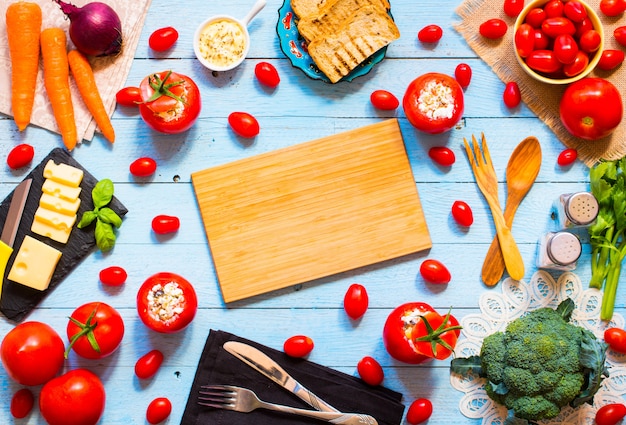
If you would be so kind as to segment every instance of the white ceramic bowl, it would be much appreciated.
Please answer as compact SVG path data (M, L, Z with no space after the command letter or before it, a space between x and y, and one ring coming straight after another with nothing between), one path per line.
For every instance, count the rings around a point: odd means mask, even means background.
M250 46L250 38L249 33L245 25L238 20L230 16L224 15L216 15L204 21L197 29L195 33L193 42L195 55L202 64L207 68L214 71L225 71L233 69L242 63L246 57Z

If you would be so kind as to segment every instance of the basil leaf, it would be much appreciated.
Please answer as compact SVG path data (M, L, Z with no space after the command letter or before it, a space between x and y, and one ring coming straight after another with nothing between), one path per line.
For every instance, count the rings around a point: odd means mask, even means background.
M101 220L96 220L95 235L96 243L99 249L104 252L110 251L113 247L115 243L116 237L112 227L110 224L102 222Z
M111 202L114 192L113 182L109 179L104 179L97 182L92 192L92 197L94 204L96 210L105 206L110 202Z
M121 227L122 220L117 213L110 208L104 207L98 211L97 215L99 220L112 225L117 228Z
M97 217L97 213L94 211L86 211L82 216L80 221L77 226L79 228L83 228L89 226Z

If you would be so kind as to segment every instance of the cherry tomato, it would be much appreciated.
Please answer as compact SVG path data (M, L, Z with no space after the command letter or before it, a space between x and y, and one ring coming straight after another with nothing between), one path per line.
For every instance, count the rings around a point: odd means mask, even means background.
M461 63L456 66L455 71L455 78L462 88L467 88L470 84L472 76L472 71L471 66L465 63Z
M433 24L423 27L418 33L418 38L420 42L425 43L436 43L442 38L443 32L442 28L440 26Z
M551 40L545 34L541 29L535 29L534 34L534 50L544 50L548 48L551 42Z
M602 52L600 59L597 65L598 68L605 71L609 71L614 69L618 67L624 61L625 55L622 50L608 49Z
M588 53L592 53L598 50L600 46L601 42L601 36L596 30L593 29L585 31L580 37L579 40L579 46L581 50Z
M10 411L12 416L19 419L24 418L30 413L34 405L34 396L31 390L27 388L23 388L14 393L12 397L10 405Z
M584 71L587 67L589 63L589 56L583 51L579 50L573 62L569 64L563 65L563 74L568 77L572 77L577 75Z
M196 293L191 283L177 274L166 272L162 272L151 276L145 281L139 289L136 296L138 314L142 322L149 328L157 332L166 333L174 333L185 329L193 320L197 311L198 302ZM167 304L169 309L161 308Z
M260 131L260 127L258 122L254 116L248 113L244 112L234 112L229 115L228 120L229 124L234 132L238 135L245 138L252 138L258 135Z
M519 87L517 83L513 81L514 82L508 82L505 86L503 93L503 100L505 104L508 108L514 108L518 106L521 102L521 93Z
M527 14L525 18L525 22L531 25L532 27L537 29L540 28L543 22L546 18L546 12L542 9L544 8L536 7L530 10Z
M525 58L529 56L535 48L535 30L530 24L526 23L522 23L518 28L515 34L514 41L515 47L517 52L520 57Z
M506 15L513 18L518 16L524 8L524 0L504 0L503 9Z
M626 9L626 1L622 0L601 0L600 5L600 9L602 13L606 16L611 17L617 16L623 13Z
M143 100L141 93L141 89L138 87L125 87L116 92L116 100L117 104L128 107L138 107Z
M397 109L399 105L399 101L395 95L388 91L384 90L376 90L371 93L370 98L371 103L375 108L383 110L393 110Z
M577 158L577 153L576 149L571 148L567 148L560 153L557 159L557 164L560 166L567 166L572 164Z
M172 409L172 405L169 399L164 397L160 397L151 401L147 408L146 415L146 419L150 424L154 425L160 423L164 421L168 418L171 413Z
M284 342L283 347L284 352L291 357L300 358L307 356L314 348L314 342L310 337L302 335L296 335L289 338Z
M111 266L101 270L99 273L99 278L102 283L109 286L120 286L124 284L127 278L127 273L123 267L117 266Z
M579 47L575 39L571 35L567 34L561 34L556 37L554 41L553 51L557 59L563 64L569 64L574 62L579 51Z
M442 73L431 72L422 75L411 82L406 90L403 100L403 107L406 117L413 126L421 131L432 134L442 133L451 129L458 123L462 116L464 108L464 96L462 86L453 78Z
M35 386L43 384L53 378L61 369L64 363L64 353L65 349L63 341L57 332L51 327L45 323L33 321L27 321L17 325L4 336L0 347L2 363L9 377L20 384L28 386Z
M149 157L142 157L137 159L130 164L129 170L132 175L139 177L146 177L152 175L156 171L157 165L156 161Z
M614 403L605 405L598 409L595 416L595 423L598 425L615 425L621 421L626 415L626 405L619 403Z
M508 27L505 21L501 19L497 18L492 18L482 23L479 27L479 32L483 37L491 39L498 39L502 37L506 34Z
M464 201L456 200L453 204L451 210L452 215L454 219L459 225L467 227L471 226L473 223L473 214L472 210L468 204Z
M374 386L378 386L383 382L384 378L384 372L380 364L374 358L369 356L365 356L358 362L357 366L357 370L361 379L369 385Z
M527 65L532 69L536 71L549 74L554 73L558 71L562 68L562 64L558 60L556 56L552 50L534 50L526 59Z
M180 227L180 221L178 217L169 215L158 215L153 218L151 225L153 231L157 234L167 234L177 232Z
M414 425L420 424L428 420L432 414L433 410L433 406L429 399L424 398L420 398L413 401L410 406L408 410L406 419L409 424Z
M15 146L9 153L7 157L7 165L12 169L18 169L23 167L29 164L32 160L34 156L34 148L28 144L24 143Z
M444 166L452 166L455 162L455 154L450 148L441 146L436 146L431 148L430 147L428 154L431 159L438 164Z
M150 351L138 359L135 365L135 374L138 378L143 379L147 379L155 375L160 367L164 359L164 356L162 352L156 349Z
M356 320L363 316L367 310L369 302L368 294L365 287L359 284L351 284L344 297L344 309L346 313L351 319Z
M275 67L271 64L267 62L259 62L255 67L255 75L259 82L262 84L272 88L278 86L280 82L280 77Z
M620 26L614 30L614 37L618 43L622 46L626 47L626 26Z
M564 10L564 3L560 0L550 0L544 5L544 9L547 18L563 16Z
M578 23L575 23L576 31L575 36L576 38L580 38L586 31L595 29L594 28L593 24L589 16L582 21Z
M444 264L437 260L433 259L427 259L422 262L420 266L420 273L423 279L428 282L434 284L445 284L449 283L451 279L451 275L449 271Z
M611 349L617 352L626 354L626 331L620 328L607 328L604 333L604 338L605 342L609 345Z
M570 0L565 2L563 12L565 16L573 22L576 23L582 22L588 16L587 11L584 5L580 1L576 0Z
M573 35L576 33L576 29L572 21L564 17L560 16L558 17L546 18L543 22L541 26L542 31L549 37L554 38L561 34L566 34Z
M89 302L75 309L71 316L66 328L67 336L70 342L66 355L72 348L80 357L91 359L98 359L106 357L110 355L117 350L120 345L123 338L125 329L123 320L118 311L106 303L100 302Z
M178 39L178 33L176 29L172 27L166 27L155 30L150 36L149 39L149 44L150 48L156 51L165 51L171 48Z

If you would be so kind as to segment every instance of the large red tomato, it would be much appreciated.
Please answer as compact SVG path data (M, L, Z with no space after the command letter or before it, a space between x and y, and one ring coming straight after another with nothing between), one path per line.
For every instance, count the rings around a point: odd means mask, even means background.
M137 294L137 308L139 316L143 323L151 329L163 333L171 333L180 331L190 324L196 314L198 302L194 288L187 280L177 274L166 272L162 272L149 277L142 285Z
M119 346L122 340L124 333L124 323L122 318L117 310L105 303L101 302L89 302L77 308L70 317L66 330L70 345L67 350L72 349L81 357L92 359L96 359L103 358L113 353Z
M34 321L22 322L6 334L2 341L1 348L1 359L4 367L11 378L23 385L34 386L43 384L56 376L63 366L65 349L63 341L57 332L47 324Z
M201 99L199 89L193 80L187 76L169 71L152 74L144 78L140 85L142 101L139 105L140 114L148 126L157 131L170 134L179 133L187 130L194 124L200 113L201 107Z
M51 380L43 386L39 400L39 407L42 415L49 425L96 425L104 412L106 396L104 387L98 376L86 369L75 369Z
M572 135L588 140L596 140L608 136L621 122L623 114L623 106L620 92L613 84L603 78L584 78L573 83L566 89L560 102L560 117L564 126Z
M447 75L433 72L424 74L411 82L406 90L403 100L403 109L410 123L419 130L432 134L442 133L451 129L458 123L462 116L464 108L464 98L462 86L453 78Z

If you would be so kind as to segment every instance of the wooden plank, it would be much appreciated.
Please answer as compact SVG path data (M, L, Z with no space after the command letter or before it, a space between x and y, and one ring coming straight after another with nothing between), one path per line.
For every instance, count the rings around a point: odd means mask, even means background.
M426 249L432 244L397 120L391 119L375 124L193 173L192 180L224 300L230 302Z

